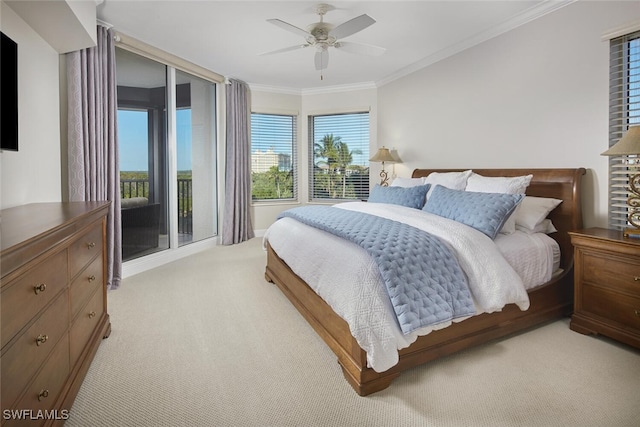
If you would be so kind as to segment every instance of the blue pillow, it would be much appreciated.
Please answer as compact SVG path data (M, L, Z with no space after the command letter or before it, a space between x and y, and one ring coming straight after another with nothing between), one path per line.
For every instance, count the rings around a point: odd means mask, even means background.
M394 204L418 209L422 209L425 203L426 198L426 194L430 188L430 184L411 187L400 187L396 186L386 187L376 184L371 191L367 202Z
M488 193L454 190L438 185L433 190L423 210L444 217L463 223L480 231L492 239L494 239L506 221L526 195L520 194Z

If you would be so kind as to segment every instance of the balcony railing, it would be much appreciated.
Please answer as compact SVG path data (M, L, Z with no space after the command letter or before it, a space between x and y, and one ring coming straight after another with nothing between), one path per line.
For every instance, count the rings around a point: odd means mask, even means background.
M177 179L178 189L178 234L193 234L192 221L192 179ZM120 188L121 198L145 197L149 198L149 181L145 179L121 179L120 184Z

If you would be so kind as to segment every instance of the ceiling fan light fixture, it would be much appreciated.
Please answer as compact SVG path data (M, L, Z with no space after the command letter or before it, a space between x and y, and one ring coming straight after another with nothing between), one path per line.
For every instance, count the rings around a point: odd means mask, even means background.
M277 50L269 53L279 53L306 47L311 46L316 46L317 50L315 60L316 69L321 70L326 69L328 62L328 47L342 48L346 52L367 55L378 55L383 53L386 49L375 46L370 46L352 42L347 42L341 43L340 39L350 36L358 32L363 30L377 21L365 14L359 16L351 19L337 26L323 21L323 18L327 11L334 10L333 6L323 3L316 5L315 11L320 17L320 22L308 26L306 31L293 25L278 19L270 19L266 21L305 38L306 44Z

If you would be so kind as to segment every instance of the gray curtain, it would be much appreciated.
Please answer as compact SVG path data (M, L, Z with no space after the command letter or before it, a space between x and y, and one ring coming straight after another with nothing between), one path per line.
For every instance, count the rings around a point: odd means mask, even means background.
M223 214L222 235L222 244L227 245L239 243L255 237L250 214L251 194L250 126L250 91L246 83L232 79L226 89L226 160L225 183L225 205Z
M114 35L111 29L101 26L97 26L97 46L67 54L68 115L68 151L69 197L70 201L111 201L110 209L107 221L107 277L109 290L117 288L121 280L121 235L118 152L117 139L117 97Z

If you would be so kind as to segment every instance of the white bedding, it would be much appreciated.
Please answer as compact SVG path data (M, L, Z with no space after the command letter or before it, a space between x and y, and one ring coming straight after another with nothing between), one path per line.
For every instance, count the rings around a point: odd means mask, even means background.
M535 233L529 234L519 231L507 235L499 234L494 241L505 258L522 279L526 289L529 290L549 281L554 273L558 270L560 262L560 249L558 244L555 240L543 233Z
M368 365L377 372L383 372L398 363L398 350L407 347L419 336L449 326L451 322L426 327L407 335L402 335L377 267L366 251L357 245L289 218L282 218L270 227L265 235L265 239L292 270L322 297L348 324L352 334L367 354ZM529 307L528 296L522 279L501 253L500 247L482 233L463 224L422 211L395 205L357 202L341 203L335 207L360 211L404 222L441 237L456 252L461 267L467 276L478 313L500 311L506 304L515 303L524 311ZM515 241L523 238L503 239L505 247L516 245ZM529 266L521 270L529 274L538 269Z

